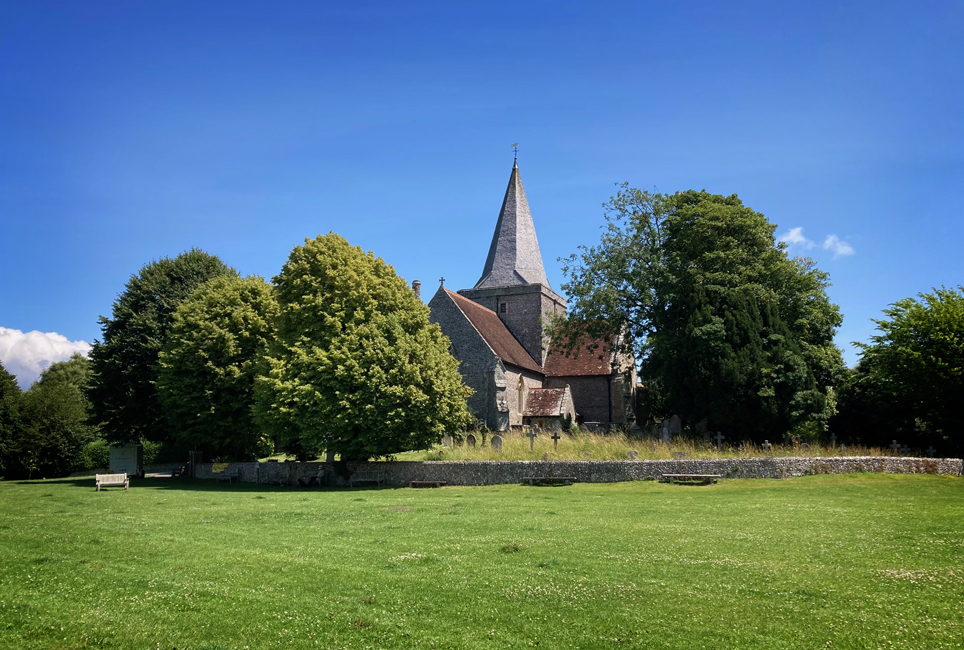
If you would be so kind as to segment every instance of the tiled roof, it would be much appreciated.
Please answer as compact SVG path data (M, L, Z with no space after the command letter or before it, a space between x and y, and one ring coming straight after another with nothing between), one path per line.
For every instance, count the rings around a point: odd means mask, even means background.
M566 392L566 388L544 388L540 389L530 389L527 394L524 412L524 417L561 417L562 415L564 397Z
M514 164L483 272L474 289L534 284L549 285L545 272L533 221L527 201L517 164Z
M533 371L541 374L543 370L534 360L507 328L496 313L458 294L446 289L446 293L469 320L503 362Z
M564 346L553 346L546 359L545 366L545 375L554 377L611 375L613 371L612 366L612 353L610 344L602 339L595 341L589 341L571 351L567 357L564 351ZM593 345L598 346L594 349L590 349Z

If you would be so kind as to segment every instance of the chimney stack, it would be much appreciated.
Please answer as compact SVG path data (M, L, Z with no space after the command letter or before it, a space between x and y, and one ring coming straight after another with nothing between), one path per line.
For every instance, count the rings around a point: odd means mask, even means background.
M420 292L421 282L418 280L414 280L412 283L412 288L415 294L415 297L420 300Z

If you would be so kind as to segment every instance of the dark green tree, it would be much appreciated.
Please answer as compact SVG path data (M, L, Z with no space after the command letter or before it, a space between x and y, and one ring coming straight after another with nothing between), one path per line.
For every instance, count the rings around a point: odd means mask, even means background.
M8 467L12 467L14 460L12 455L13 451L13 442L20 437L22 424L20 415L22 392L14 377L0 362L0 478L8 477Z
M569 280L563 287L571 297L569 321L555 324L554 333L570 336L586 331L591 338L618 338L639 361L648 409L654 414L678 414L692 425L707 417L710 428L724 431L731 439L772 437L791 430L806 436L822 431L832 410L831 387L843 369L842 355L831 339L841 320L839 309L826 298L827 277L810 260L787 258L785 247L774 240L775 226L737 199L692 190L671 195L653 194L624 186L606 205L606 225L600 244L570 257L563 268Z
M869 344L857 344L862 350L860 361L852 373L841 396L840 413L833 423L843 434L869 444L887 445L892 439L921 448L931 444L947 455L964 453L964 311L964 288L948 289L943 287L930 293L900 300L884 311L886 318L875 321L878 331Z
M161 400L179 442L188 447L200 447L209 458L224 457L246 460L273 452L254 421L252 412L254 379L266 346L274 337L274 321L278 314L273 288L260 277L241 278L229 275L218 277L200 286L178 306L165 348L161 353L158 386Z
M343 460L361 460L426 447L439 441L444 433L460 430L471 421L466 402L467 392L441 330L428 322L428 310L389 264L330 232L295 248L275 281L280 309L277 342L267 357L268 369L256 382L257 412L261 422L287 439L295 438L339 454Z
M172 259L164 258L147 265L128 281L124 292L114 301L112 318L100 317L103 340L95 342L90 353L93 371L88 391L94 422L100 424L104 436L112 442L163 441L170 439L171 431L156 388L159 368L159 355L166 342L178 305L203 283L215 277L237 273L218 258L195 248Z
M98 438L97 428L88 424L88 405L84 392L90 376L90 363L86 357L76 353L67 361L51 364L22 397L22 426L20 435L13 443L17 464L14 473L28 478L45 477L62 477L79 468L81 454L84 446Z

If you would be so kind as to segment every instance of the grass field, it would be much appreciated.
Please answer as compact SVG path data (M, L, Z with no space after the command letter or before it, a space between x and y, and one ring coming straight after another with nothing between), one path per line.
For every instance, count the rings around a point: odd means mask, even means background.
M0 648L260 649L265 648L768 648L961 648L964 637L964 478L912 475L825 475L786 480L727 480L713 486L693 487L645 482L548 488L512 486L412 489L300 490L172 479L147 479L96 494L92 479L0 484Z

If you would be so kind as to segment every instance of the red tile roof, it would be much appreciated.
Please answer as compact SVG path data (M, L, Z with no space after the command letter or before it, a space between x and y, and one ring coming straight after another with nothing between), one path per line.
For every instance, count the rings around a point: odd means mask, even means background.
M525 407L523 417L562 417L563 405L566 388L544 388L542 389L530 389L527 394Z
M482 306L467 298L446 289L448 295L481 335L503 362L533 371L542 374L543 370L528 353L521 344L511 333L495 312Z
M612 364L612 353L610 344L603 340L585 342L566 355L564 346L553 346L545 362L545 375L558 377L573 376L588 376L609 375L613 373ZM593 345L598 346L592 350Z

